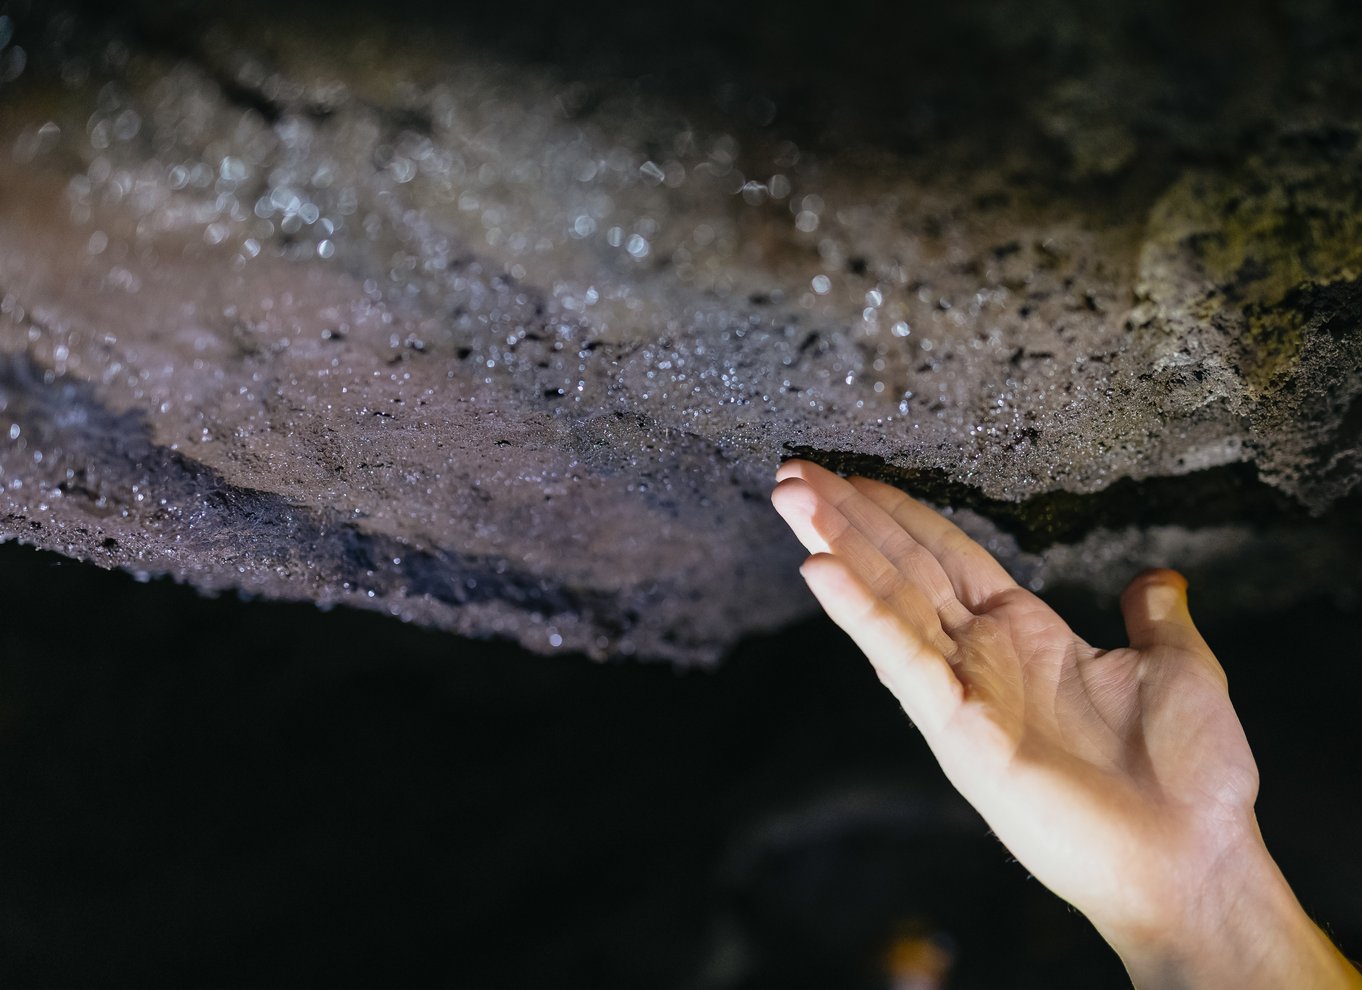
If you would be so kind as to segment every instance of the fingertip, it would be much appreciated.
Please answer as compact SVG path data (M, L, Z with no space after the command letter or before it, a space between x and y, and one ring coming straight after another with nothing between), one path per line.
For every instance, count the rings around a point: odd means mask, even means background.
M777 480L795 477L811 480L823 475L835 478L841 477L834 472L816 463L799 458L793 458L782 463L777 472Z
M1155 568L1140 572L1126 587L1121 596L1120 604L1132 645L1139 648L1165 643L1186 645L1188 631L1195 632L1187 601L1187 580L1180 572L1167 568Z
M772 504L783 517L793 512L800 512L806 515L811 515L814 508L815 496L810 487L801 478L792 476L780 480L772 490L770 497Z
M1122 598L1144 591L1153 591L1164 587L1185 597L1189 585L1184 575L1172 568L1160 567L1145 570L1136 575L1129 583L1123 592Z
M836 559L833 554L826 552L818 552L807 557L800 566L800 573L807 580L812 576L816 576L826 572L828 568L837 566Z
M800 573L806 585L826 610L830 604L843 601L850 595L855 595L854 586L858 583L844 562L829 552L813 552L800 566Z

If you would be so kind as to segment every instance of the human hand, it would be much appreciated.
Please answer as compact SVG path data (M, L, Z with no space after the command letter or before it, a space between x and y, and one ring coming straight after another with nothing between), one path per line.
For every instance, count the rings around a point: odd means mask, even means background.
M1236 986L1361 986L1356 974L1299 908L1264 848L1252 809L1259 785L1256 766L1229 698L1225 673L1191 622L1182 576L1167 570L1145 572L1121 596L1130 647L1103 651L1083 642L1042 600L1019 586L986 551L945 518L889 486L862 478L845 479L805 461L788 461L778 471L772 502L812 555L801 568L806 582L831 618L852 637L921 732L949 779L1018 859L1050 889L1082 911L1122 955L1137 982L1153 985L1232 985L1230 967L1251 963L1270 980L1264 956L1279 959L1293 981L1308 963L1336 975L1336 982L1239 982ZM1226 919L1255 903L1261 924L1292 935L1293 954L1262 940L1257 929L1238 931ZM1211 960L1203 944L1230 950Z

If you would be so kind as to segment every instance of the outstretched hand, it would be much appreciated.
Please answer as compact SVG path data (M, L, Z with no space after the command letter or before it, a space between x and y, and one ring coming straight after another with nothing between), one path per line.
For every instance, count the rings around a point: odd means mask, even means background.
M1154 570L1136 577L1121 599L1130 646L1112 650L1095 648L1079 638L1053 610L1013 580L989 554L951 522L892 487L864 478L847 479L797 459L780 467L772 503L812 555L801 568L806 582L830 617L853 638L924 737L948 777L1018 859L1050 889L1082 911L1123 956L1134 975L1158 986L1185 975L1198 938L1232 938L1222 914L1244 906L1242 884L1272 886L1272 910L1285 910L1277 884L1286 889L1262 845L1253 810L1258 788L1257 768L1229 698L1225 673L1190 620L1184 579L1174 571ZM1307 954L1341 958L1295 905Z

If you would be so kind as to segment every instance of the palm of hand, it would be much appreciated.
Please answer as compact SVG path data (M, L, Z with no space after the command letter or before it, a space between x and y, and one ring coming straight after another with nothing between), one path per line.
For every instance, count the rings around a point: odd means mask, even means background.
M863 479L847 481L804 461L784 464L773 501L813 556L804 566L805 579L830 615L855 639L919 728L953 784L979 810L1001 840L1045 885L1098 921L1127 928L1158 925L1165 905L1185 899L1186 887L1254 829L1252 807L1257 789L1256 768L1227 694L1224 674L1186 615L1185 584L1174 572L1151 572L1131 585L1122 601L1133 646L1104 652L1085 644L1046 604L1014 583L990 555L945 519L894 489ZM1102 919L1115 904L1125 915Z

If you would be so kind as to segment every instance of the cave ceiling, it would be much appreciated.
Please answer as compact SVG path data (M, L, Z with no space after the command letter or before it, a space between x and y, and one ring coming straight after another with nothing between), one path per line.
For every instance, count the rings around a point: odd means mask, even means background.
M531 649L708 664L739 640L808 614L796 545L766 501L776 465L794 454L885 479L945 507L1036 590L1076 585L1107 595L1142 565L1181 565L1208 607L1279 607L1342 587L1362 544L1356 510L1362 451L1362 8L1330 3L960 3L949 7L853 2L836 11L767 4L525 6L467 13L413 4L15 5L0 31L0 535L141 575L168 575L206 590L364 607L469 635L510 636Z

